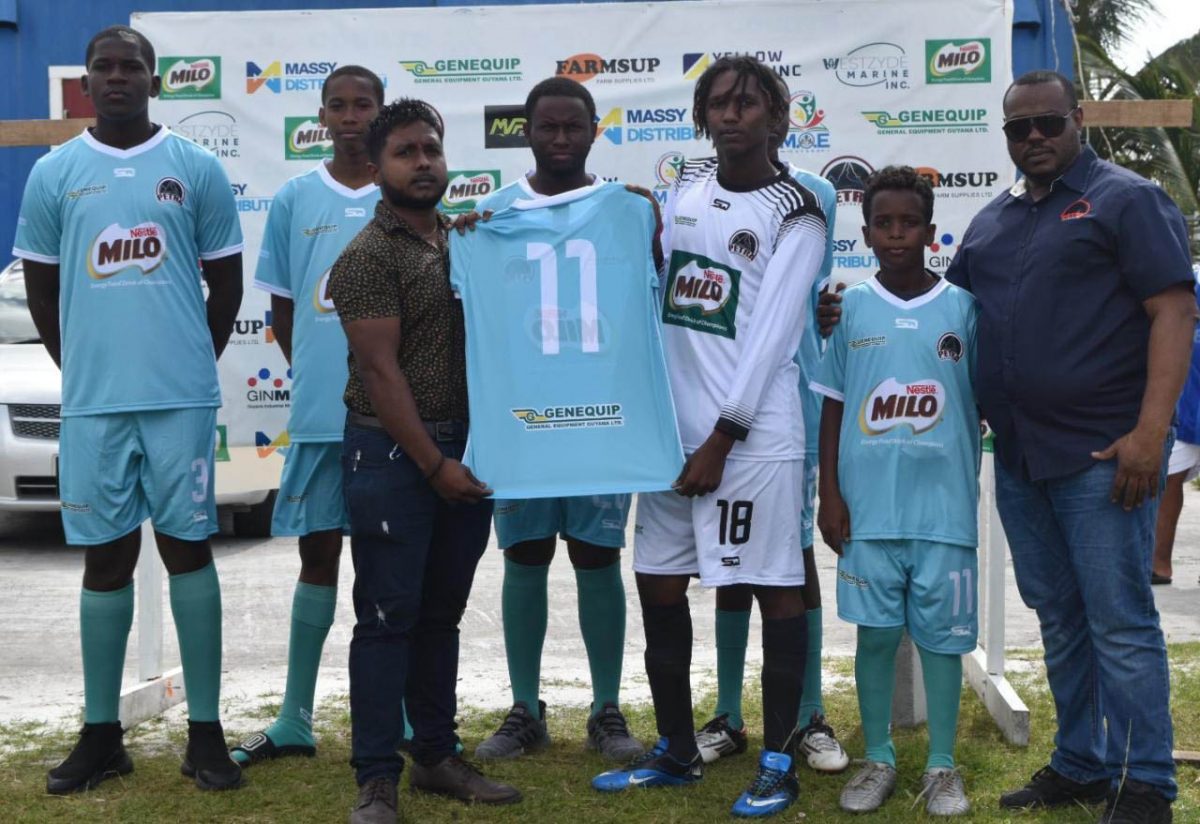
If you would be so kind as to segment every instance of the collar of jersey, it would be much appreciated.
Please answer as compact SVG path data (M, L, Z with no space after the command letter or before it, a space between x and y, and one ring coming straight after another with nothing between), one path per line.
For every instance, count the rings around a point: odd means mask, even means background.
M120 159L126 159L150 151L166 139L170 132L167 126L161 125L155 134L146 141L127 149L119 149L100 142L91 134L90 130L85 129L80 136L84 143L97 152Z
M899 308L908 310L915 309L930 302L948 288L949 284L944 277L939 277L939 282L926 292L910 300L903 300L888 290L879 282L877 273L867 280L868 286L881 298L890 304Z
M371 195L379 190L373 182L357 189L352 189L334 179L328 169L326 160L322 160L317 167L318 175L326 186L335 192L345 197L357 199Z
M519 182L523 191L531 195L531 199L518 199L511 204L511 208L523 210L542 208L573 202L590 196L607 184L600 176L595 176L594 182L590 185L571 190L552 196L546 196L534 192L527 182L527 178L522 177Z

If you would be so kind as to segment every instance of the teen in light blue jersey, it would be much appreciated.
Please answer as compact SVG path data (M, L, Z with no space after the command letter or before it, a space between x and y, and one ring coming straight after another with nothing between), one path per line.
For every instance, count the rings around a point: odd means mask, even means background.
M557 392L573 375L541 375L540 369L571 364L611 364L610 392L619 392L631 425L643 426L642 415L653 407L632 404L630 392L642 392L644 401L670 401L664 369L656 385L636 387L616 364L663 362L656 336L640 340L645 350L635 351L639 318L650 322L641 329L656 332L651 286L657 281L650 255L658 232L652 211L618 186L604 184L586 172L586 160L594 139L595 104L585 87L567 78L552 78L536 85L526 101L527 131L537 170L491 195L480 207L497 212L494 238L512 244L520 231L570 220L600 253L590 301L598 323L583 324L582 260L553 256L559 276L551 281L529 265L527 244L517 248L515 267L480 272L485 277L521 275L525 286L533 290L514 311L521 319L513 352L503 358L489 386L510 381L514 362L546 390ZM544 703L539 698L541 656L548 620L547 574L560 534L566 542L577 581L580 625L592 676L593 704L587 727L589 745L614 760L627 759L641 753L641 745L631 736L618 704L625 636L625 593L619 563L634 482L609 487L609 494L558 497L571 491L555 481L542 490L553 496L495 501L496 540L506 553L501 610L514 706L497 732L479 745L475 755L485 759L517 756L547 744ZM558 446L555 435L577 436L581 430L537 430L503 410L494 418L472 414L472 436L483 427L502 427L500 447L512 446L533 456L523 474L537 479L543 466L567 460L566 467L578 475L588 445ZM650 425L645 449L662 457L664 448L676 450L672 460L681 461L672 413L668 411L665 431ZM581 474L598 480L607 469L607 428L598 426L599 450L591 449L594 468ZM588 399L610 407L591 380L575 387L573 403ZM561 197L577 201L557 208L515 209L520 204L539 206ZM543 309L542 281L557 288L554 306ZM481 394L480 375L470 373L472 399ZM509 471L510 454L505 453L494 472ZM501 322L508 320L488 302L488 313ZM509 333L499 328L488 340L503 340ZM619 328L603 319L623 318ZM474 329L468 300L468 329ZM624 295L617 309L609 301ZM512 405L543 406L522 400Z
M329 271L345 247L373 215L380 196L369 171L365 134L383 103L384 91L380 77L360 66L348 65L337 68L323 83L319 120L330 131L334 158L286 182L273 199L255 275L254 285L270 293L274 333L293 374L289 434L292 447L287 453L270 529L275 536L299 536L300 572L293 597L286 688L278 719L265 730L247 738L231 751L234 758L243 765L287 755L314 755L312 724L316 683L323 646L334 617L343 531L349 526L343 493L343 472L340 458L346 413L342 397L348 376L346 335L328 292Z
M930 749L922 784L928 813L963 814L970 808L953 756L962 673L961 656L975 649L977 632L977 514L980 429L973 385L977 310L973 296L924 269L924 248L933 240L933 191L911 167L886 167L871 177L864 194L865 240L881 262L877 275L843 293L843 320L835 329L812 386L825 397L820 433L821 505L818 522L825 540L838 554L838 616L858 625L856 676L866 747L866 764L844 789L840 805L850 812L877 810L896 785L895 754L889 731L896 648L906 628L920 650L928 704Z
M242 296L241 233L231 187L217 160L204 149L149 121L148 100L160 91L153 48L144 36L122 25L100 31L87 46L83 87L97 109L96 126L51 152L35 165L26 186L13 252L24 260L30 310L46 347L63 372L60 481L64 528L68 543L87 547L80 606L86 725L70 757L48 773L47 792L61 794L89 788L112 775L129 773L133 766L123 747L118 708L126 645L133 612L132 574L140 551L140 524L149 516L167 572L188 701L188 745L182 769L203 790L240 786L241 771L228 755L219 718L221 611L219 583L207 538L217 530L213 480L216 410L221 404L215 364L231 333Z

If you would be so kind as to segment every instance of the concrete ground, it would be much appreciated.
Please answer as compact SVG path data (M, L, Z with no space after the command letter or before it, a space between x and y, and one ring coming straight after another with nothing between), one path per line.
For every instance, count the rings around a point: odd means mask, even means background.
M78 627L78 598L82 569L82 552L64 546L57 515L0 514L0 624L5 630L0 649L0 724L26 719L75 725L83 699ZM224 649L223 713L227 726L246 729L244 714L284 688L291 595L299 564L295 539L245 540L221 535L214 544L223 591ZM463 625L459 698L465 706L500 709L510 703L501 624L500 595L502 556L492 544L480 565ZM550 619L543 660L543 696L549 703L585 705L590 701L586 655L578 632L574 578L564 548L551 569ZM1174 585L1154 588L1169 642L1200 640L1200 493L1189 487L1176 543ZM347 652L352 626L351 592L352 576L347 540L336 622L326 643L318 691L320 696L347 693ZM649 700L642 659L643 635L628 551L622 553L628 601L628 621L623 699L630 701ZM715 683L713 593L695 585L690 593L695 631L693 686L700 688ZM818 541L817 554L826 602L824 651L834 657L854 654L854 629L837 618L834 599L834 555ZM1041 645L1035 616L1020 603L1009 566L1006 604L1007 648L1027 648ZM175 666L179 659L164 588L164 666ZM756 615L748 651L751 673L762 659ZM126 687L136 679L136 627L126 665Z

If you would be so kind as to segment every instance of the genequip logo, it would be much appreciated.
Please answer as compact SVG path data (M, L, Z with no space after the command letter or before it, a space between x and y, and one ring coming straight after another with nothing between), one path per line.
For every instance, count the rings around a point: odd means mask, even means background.
M979 133L988 132L987 116L989 111L984 108L963 108L961 109L907 109L897 111L894 115L887 111L862 111L864 118L876 126L879 135L942 134Z
M693 139L695 134L693 125L688 121L689 111L684 108L664 108L642 109L616 107L610 110L599 122L597 128L597 137L603 136L614 145L637 142L642 143L664 141L687 141Z
M911 88L909 61L905 49L896 43L879 41L861 45L851 49L842 55L823 58L822 62L826 71L833 71L842 85L864 88L873 87L896 91Z
M989 38L976 38L965 40L925 40L926 68L926 83L931 84L964 83L991 83L991 42Z
M655 81L654 74L662 61L657 57L629 57L605 58L595 53L581 53L556 61L556 75L567 77L583 84L595 78L597 83L647 83Z
M476 209L481 200L500 188L501 174L499 170L468 170L466 171L450 171L449 176L449 183L441 204L442 211L448 214L465 213Z
M179 57L158 57L158 73L161 78L160 100L207 99L219 99L221 95L221 58L217 56Z
M724 51L685 53L682 59L682 71L685 80L696 81L714 61L726 56L751 56L765 64L785 79L800 77L802 72L802 64L796 61L784 50L765 50Z
M284 129L285 160L305 160L333 157L332 139L328 131L315 117L285 117Z
M602 403L559 406L550 406L541 408L525 407L511 408L510 412L518 421L523 423L525 431L623 426L624 420L621 403Z
M236 158L240 156L240 135L237 120L231 113L219 110L211 110L188 114L171 127L173 131L192 140L207 149L219 158Z
M468 57L470 58L436 59L430 62L423 60L399 60L401 67L411 75L416 83L463 83L520 81L523 76L521 69L521 59L517 57L490 57L482 58Z
M265 88L276 95L286 91L308 91L321 89L327 76L337 67L338 63L333 61L293 62L273 60L263 68L256 62L246 61L246 94L254 94Z
M823 109L818 108L816 95L812 91L802 90L792 94L789 103L789 131L778 148L782 151L813 152L830 150L830 135L828 127L824 125L825 113Z
M524 106L520 104L485 106L484 123L484 148L527 148L528 144L523 131L526 120Z

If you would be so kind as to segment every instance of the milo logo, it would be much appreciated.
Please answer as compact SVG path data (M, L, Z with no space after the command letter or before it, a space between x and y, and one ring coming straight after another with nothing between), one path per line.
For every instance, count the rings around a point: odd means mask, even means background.
M309 117L286 117L284 129L285 151L285 160L306 160L333 157L332 139L327 129L316 119Z
M915 435L933 428L940 421L946 398L944 386L936 380L922 380L903 384L892 378L888 378L875 387L867 396L860 411L859 424L862 432L870 436L882 434L902 425L909 425Z
M331 267L322 274L317 283L313 293L313 306L319 316L331 314L336 311L334 304L330 295L329 287L329 283L331 272Z
M128 229L117 223L111 224L98 234L93 241L89 250L87 263L89 276L97 280L103 280L118 274L129 268L138 268L143 275L148 275L166 259L165 233L162 227L152 222L145 222Z
M470 170L468 171L452 171L447 189L441 203L442 210L448 214L462 213L477 209L480 201L498 189L500 185L501 175L499 170Z
M740 271L701 255L675 250L672 255L664 303L663 322L731 338L736 338L736 316Z
M202 99L220 99L220 56L204 57L160 57L158 61L158 73L161 78L160 98L165 100Z
M990 51L990 38L976 38L967 40L926 40L926 82L931 84L948 83L987 83L991 81Z

